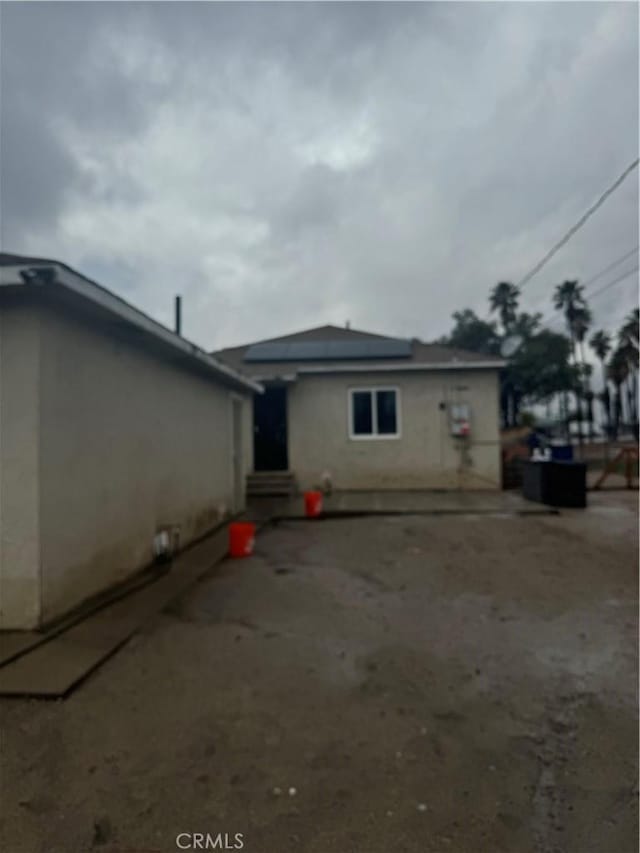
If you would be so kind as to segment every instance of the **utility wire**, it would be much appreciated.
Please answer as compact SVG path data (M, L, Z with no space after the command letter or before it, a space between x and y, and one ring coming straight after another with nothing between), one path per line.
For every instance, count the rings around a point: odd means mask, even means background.
M597 200L582 216L575 224L543 257L516 285L518 288L522 288L525 284L539 272L542 268L571 238L586 222L604 202L622 183L628 176L638 165L640 158L636 158L624 171L616 180L613 184L604 191Z
M640 247L637 245L636 247L610 264L585 282L581 282L583 287L587 287L598 279L603 275L618 266L621 262L637 252Z
M599 289L589 295L589 298L592 299L604 292L615 285L621 282L630 276L638 270L640 266L637 266L632 269L628 271Z

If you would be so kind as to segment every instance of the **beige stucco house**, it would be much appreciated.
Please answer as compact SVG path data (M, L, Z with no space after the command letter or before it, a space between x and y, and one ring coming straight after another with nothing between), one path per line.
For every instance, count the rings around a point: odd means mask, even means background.
M157 323L105 289L66 266L56 262L0 254L0 628L25 629L40 627L152 562L161 531L167 531L172 545L183 547L244 507L244 482L251 463L251 398L260 386Z
M218 351L215 357L264 385L266 394L254 399L253 474L249 481L256 493L295 486L306 490L329 480L335 490L406 489L499 489L501 484L499 428L499 371L504 363L499 359L412 340L402 340L346 328L325 326L249 345Z

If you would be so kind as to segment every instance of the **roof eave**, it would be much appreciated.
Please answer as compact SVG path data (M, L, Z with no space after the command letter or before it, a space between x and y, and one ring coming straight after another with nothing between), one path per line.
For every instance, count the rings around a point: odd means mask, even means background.
M391 372L455 370L500 369L506 366L507 361L471 361L467 362L457 361L446 362L397 364L347 365L297 367L296 372L300 374L343 373L358 372Z
M257 381L241 375L196 346L165 327L108 290L64 265L57 263L29 264L4 267L0 268L0 286L11 287L40 288L49 286L35 281L28 282L22 279L20 271L42 267L53 268L55 272L55 285L60 286L69 292L116 316L128 324L137 328L191 359L229 385L254 393L263 393L264 389Z

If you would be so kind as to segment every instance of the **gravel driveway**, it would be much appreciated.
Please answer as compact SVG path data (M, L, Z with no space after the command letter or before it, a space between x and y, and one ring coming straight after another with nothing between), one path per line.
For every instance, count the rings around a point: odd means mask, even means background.
M283 523L260 534L254 558L222 564L128 644L65 702L3 700L3 821L0 847L10 852L175 851L193 843L193 832L233 846L238 832L248 853L394 853L398 851L625 853L637 850L637 504L634 494L595 495L589 510L553 516L403 516Z

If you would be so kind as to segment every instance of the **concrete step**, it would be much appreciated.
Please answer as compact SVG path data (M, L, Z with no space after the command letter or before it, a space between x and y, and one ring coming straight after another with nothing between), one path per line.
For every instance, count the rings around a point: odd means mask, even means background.
M260 482L250 481L247 482L247 488L259 490L267 488L272 488L276 487L284 489L295 489L296 485L295 481L285 481L277 480L269 481L265 480Z
M247 497L251 498L264 497L292 497L295 493L295 489L278 487L268 487L264 489L247 489Z
M288 496L296 493L297 489L297 485L294 473L289 471L262 471L258 472L253 472L247 475L247 496L266 496L270 495L279 496Z
M247 479L252 480L286 479L289 480L295 479L295 474L291 471L255 471L247 474Z

